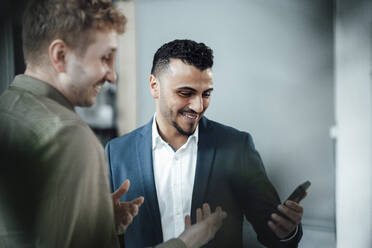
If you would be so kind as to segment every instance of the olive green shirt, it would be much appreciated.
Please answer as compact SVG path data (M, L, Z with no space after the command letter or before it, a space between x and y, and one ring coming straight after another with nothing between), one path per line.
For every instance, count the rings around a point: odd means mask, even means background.
M61 93L48 84L37 79L24 75L17 75L12 84L0 97L0 166L0 247L64 247L119 247L118 241L115 233L113 207L108 180L106 163L103 148L90 128L75 112L73 107ZM186 247L182 241L175 239L159 247Z
M11 182L4 186L8 196L7 206L1 206L10 212L14 209L12 196L17 197L24 197L18 193L34 195L31 201L24 202L24 211L33 216L26 230L22 231L25 219L14 211L11 219L18 224L12 224L12 228L19 226L21 230L8 230L12 233L34 232L28 239L38 247L114 247L118 245L114 227L113 206L110 194L103 148L90 128L74 111L73 107L64 96L48 84L26 75L19 75L0 98L0 135L3 148L15 154L12 159L2 166L13 167L9 175L16 184ZM27 160L18 160L26 153ZM33 178L28 179L27 175L33 174ZM34 188L32 181L39 183Z

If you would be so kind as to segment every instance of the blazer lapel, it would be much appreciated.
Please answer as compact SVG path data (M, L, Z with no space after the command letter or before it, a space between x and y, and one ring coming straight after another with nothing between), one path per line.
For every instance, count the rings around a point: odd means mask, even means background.
M207 118L203 117L199 123L199 133L198 150L196 167L194 184L192 197L191 216L192 223L196 223L196 209L201 207L204 202L206 192L212 167L213 166L215 151L215 145L214 147L216 137L212 133L211 127L209 122Z
M159 208L154 177L153 167L152 150L152 121L150 121L143 129L141 133L142 137L137 141L136 147L137 153L137 157L139 161L140 174L142 175L142 183L145 201L144 201L146 208L147 214L152 219L146 220L146 223L141 224L153 226L153 229L156 234L155 237L163 237L161 225L161 221ZM140 210L143 211L144 209Z

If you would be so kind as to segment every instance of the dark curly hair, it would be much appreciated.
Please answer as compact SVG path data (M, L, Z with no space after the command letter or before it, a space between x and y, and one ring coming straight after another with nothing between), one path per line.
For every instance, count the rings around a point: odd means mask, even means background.
M168 64L172 58L181 60L185 63L194 66L202 71L213 66L213 50L207 46L203 43L198 43L194 41L185 39L183 40L176 39L176 40L167 43L160 47L157 51L154 56L151 74L157 76L163 71L168 68Z

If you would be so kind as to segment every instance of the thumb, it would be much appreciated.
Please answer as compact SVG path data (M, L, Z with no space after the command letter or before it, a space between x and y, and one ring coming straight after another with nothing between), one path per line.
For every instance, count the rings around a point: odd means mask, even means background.
M112 197L114 201L117 200L118 200L127 192L128 192L130 186L130 182L129 179L126 179L118 189L113 193L112 192Z
M185 218L185 230L189 228L191 225L191 220L190 215L186 215Z

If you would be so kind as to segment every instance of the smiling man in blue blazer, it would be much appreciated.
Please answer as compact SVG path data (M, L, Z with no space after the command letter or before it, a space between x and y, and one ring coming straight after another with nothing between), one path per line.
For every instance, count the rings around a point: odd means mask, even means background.
M276 191L268 179L260 157L249 134L207 119L203 115L208 107L213 89L212 67L213 63L213 51L206 45L189 40L175 40L160 47L154 57L150 80L150 90L156 105L156 113L149 123L123 136L110 141L106 147L111 187L114 192L126 178L131 180L131 191L126 194L122 200L126 201L143 195L145 200L138 215L127 229L125 241L127 248L134 248L152 246L177 236L184 230L184 217L190 214L193 224L198 216L194 211L206 201L212 207L221 206L228 214L223 226L207 247L242 247L242 225L244 215L252 225L260 242L267 247L297 247L302 235L301 221L303 209L299 204L289 201L282 205Z

